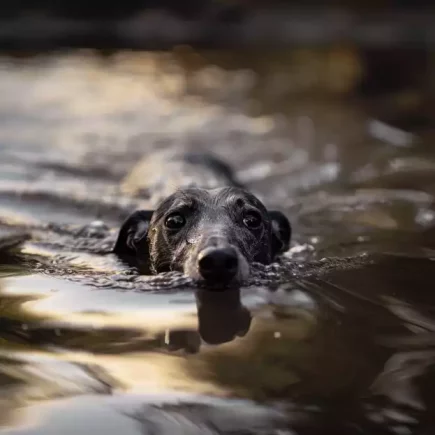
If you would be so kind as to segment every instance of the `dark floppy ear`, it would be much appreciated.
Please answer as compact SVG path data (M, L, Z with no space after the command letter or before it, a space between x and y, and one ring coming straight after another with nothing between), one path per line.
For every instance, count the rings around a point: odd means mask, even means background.
M148 261L147 260L149 256L148 247L147 236L150 223L153 213L153 211L141 210L133 213L125 220L120 229L117 240L114 247L113 252L120 257L136 257L139 250L141 253L142 260Z
M282 212L273 210L274 211L269 211L269 215L271 223L272 229L272 255L273 257L288 250L290 246L290 242L291 236L292 231L290 223L286 216Z

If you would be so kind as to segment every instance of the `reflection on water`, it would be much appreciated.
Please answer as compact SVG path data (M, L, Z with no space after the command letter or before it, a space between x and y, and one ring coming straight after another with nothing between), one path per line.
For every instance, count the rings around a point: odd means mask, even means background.
M12 398L19 408L24 404L34 403L38 407L42 400L86 394L91 402L89 410L78 402L54 402L43 407L49 415L54 415L56 407L63 406L67 414L77 412L89 418L104 415L106 399L98 396L117 393L116 406L129 408L131 399L142 406L153 400L151 394L166 394L165 399L181 401L176 413L180 425L214 425L201 409L195 411L184 392L251 399L276 406L290 420L285 424L303 433L314 425L321 434L325 427L336 430L353 427L368 431L380 425L404 430L426 421L432 405L431 373L435 356L434 345L433 297L425 280L435 272L435 263L429 259L386 255L366 266L349 270L334 270L319 277L313 276L271 289L257 287L213 293L202 290L147 294L119 292L109 289L93 290L56 279L33 276L3 278L1 337L3 360L0 367L9 408ZM163 424L168 417L163 410L161 415L143 414L144 424L152 425L155 417ZM34 423L43 428L65 426L53 417ZM223 410L213 409L214 418L231 419L237 424L237 415L227 416ZM132 395L129 400L117 395L122 392ZM100 312L89 310L90 305L99 308ZM283 427L280 419L273 427ZM16 411L13 406L10 411L12 419ZM261 424L271 427L265 418Z
M123 53L105 61L86 53L1 64L0 148L0 433L41 434L114 433L139 434L316 434L433 433L434 422L435 300L431 285L435 270L433 151L428 144L416 142L402 146L373 137L366 128L368 116L357 102L305 95L289 86L276 91L289 77L295 78L295 62L257 64L247 55L228 65L224 55L213 59L217 65L207 65L207 56L176 63L164 55ZM198 288L187 278L175 273L152 278L139 276L109 253L121 221L133 208L153 206L150 199L131 196L121 188L135 162L157 149L172 146L213 151L231 160L239 177L267 203L285 210L293 223L295 238L280 264L253 270L252 285L240 289L208 290Z

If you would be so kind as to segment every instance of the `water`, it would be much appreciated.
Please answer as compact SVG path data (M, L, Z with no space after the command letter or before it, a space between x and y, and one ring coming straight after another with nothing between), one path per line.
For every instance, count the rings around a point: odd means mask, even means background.
M174 55L121 53L110 59L100 59L89 52L17 60L3 59L0 64L0 233L2 254L0 260L0 433L9 434L156 434L316 434L433 433L434 423L435 300L431 284L435 271L433 152L429 142L373 139L373 125L359 102L318 91L301 93L285 83L298 79L292 61L256 63L251 56L191 55L187 64ZM252 285L236 291L208 292L178 274L158 277L138 277L109 253L121 220L136 208L153 206L148 200L129 197L123 190L123 180L141 156L164 147L210 150L230 161L239 176L268 206L281 208L291 219L294 231L292 246L280 265L255 269ZM384 139L392 133L380 128Z

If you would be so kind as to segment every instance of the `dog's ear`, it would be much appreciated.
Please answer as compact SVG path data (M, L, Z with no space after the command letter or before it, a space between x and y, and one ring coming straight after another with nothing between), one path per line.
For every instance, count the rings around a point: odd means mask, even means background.
M133 213L125 220L120 229L117 240L114 247L113 252L120 257L135 257L142 262L147 262L149 258L149 253L147 237L150 223L153 213L153 211L141 210ZM137 258L139 253L141 259Z
M271 223L272 229L272 258L288 250L290 246L290 242L292 231L290 223L286 216L282 212L273 210L274 211L269 211L269 215Z

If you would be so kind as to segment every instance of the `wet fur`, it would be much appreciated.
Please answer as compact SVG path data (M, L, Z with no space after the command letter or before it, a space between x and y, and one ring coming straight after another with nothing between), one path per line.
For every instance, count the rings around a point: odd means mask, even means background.
M291 227L286 217L280 211L268 211L259 199L238 185L213 189L206 189L198 187L177 190L162 201L154 211L136 211L122 225L114 250L116 254L138 268L143 274L155 274L171 271L180 271L200 281L197 264L200 253L209 247L231 247L237 254L239 267L235 281L244 282L249 275L249 265L253 262L269 264L280 254L289 248L291 233ZM165 227L165 220L172 212L179 212L185 216L186 224L181 230L174 232ZM254 230L247 228L243 223L243 215L248 211L256 211L261 217L261 228ZM225 166L225 176L229 181L232 177ZM215 173L217 167L214 166L211 176Z

